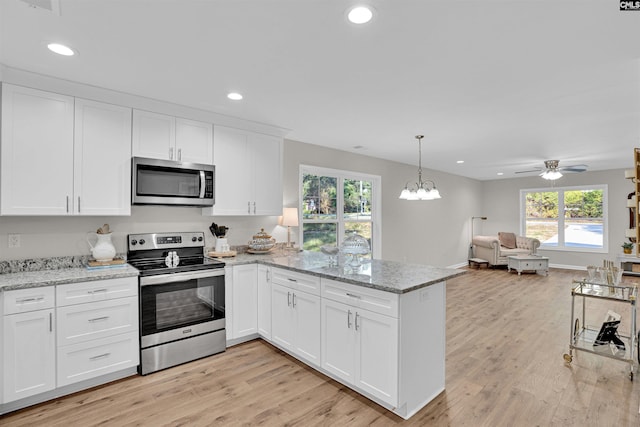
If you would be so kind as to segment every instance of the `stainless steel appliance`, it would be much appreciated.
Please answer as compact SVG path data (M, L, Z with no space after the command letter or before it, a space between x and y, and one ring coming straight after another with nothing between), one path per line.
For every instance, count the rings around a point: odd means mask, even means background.
M215 201L215 166L204 164L188 163L139 157L132 157L132 204L139 205L150 205L205 206L213 206Z
M128 235L127 262L139 270L140 354L139 371L142 375L224 351L226 347L225 316L225 276L224 263L204 257L204 233L198 232L134 234Z

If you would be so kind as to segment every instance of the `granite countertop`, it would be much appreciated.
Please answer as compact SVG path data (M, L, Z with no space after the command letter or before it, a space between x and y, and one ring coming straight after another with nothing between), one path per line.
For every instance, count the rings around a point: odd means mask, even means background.
M273 253L256 255L248 254L240 254L233 258L219 258L228 265L238 265L256 263L279 267L320 277L394 293L405 293L453 278L465 273L465 270L433 267L428 265L414 264L380 260L367 260L359 267L353 268L346 266L344 260L340 260L338 266L330 267L327 256L321 253L313 252L297 252L275 251Z
M86 268L87 257L60 257L54 258L13 261L3 261L0 265L0 292L12 290L46 286L50 286L87 281L92 281L126 277L138 277L139 271L127 264L121 267L90 270Z

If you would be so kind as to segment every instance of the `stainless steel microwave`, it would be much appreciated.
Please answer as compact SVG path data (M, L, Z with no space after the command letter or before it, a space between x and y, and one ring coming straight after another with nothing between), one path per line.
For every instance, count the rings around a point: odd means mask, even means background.
M137 157L132 157L132 205L164 205L187 206L213 206L215 201L215 166L211 165Z

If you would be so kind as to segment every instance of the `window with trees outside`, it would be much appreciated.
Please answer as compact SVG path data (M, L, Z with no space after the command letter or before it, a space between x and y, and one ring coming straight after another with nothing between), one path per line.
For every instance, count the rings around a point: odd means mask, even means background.
M534 237L540 240L542 249L553 249L586 252L608 252L607 209L607 185L584 187L571 187L547 189L535 189L521 190L521 227L527 237Z
M300 170L302 226L302 246L304 250L319 251L322 245L339 245L349 234L355 232L368 240L371 247L373 259L378 256L380 248L380 209L379 205L380 193L380 177L353 172L336 170L303 165Z

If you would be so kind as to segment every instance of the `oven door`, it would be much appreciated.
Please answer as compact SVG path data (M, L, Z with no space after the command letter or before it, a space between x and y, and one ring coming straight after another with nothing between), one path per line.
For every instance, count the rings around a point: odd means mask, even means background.
M224 329L225 325L225 282L224 269L212 269L190 272L158 275L154 276L140 277L140 321L141 347L144 348Z

